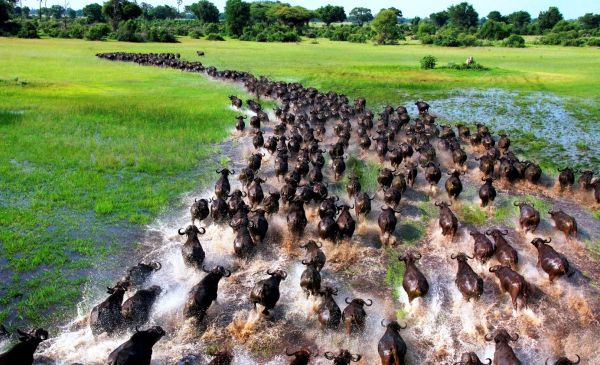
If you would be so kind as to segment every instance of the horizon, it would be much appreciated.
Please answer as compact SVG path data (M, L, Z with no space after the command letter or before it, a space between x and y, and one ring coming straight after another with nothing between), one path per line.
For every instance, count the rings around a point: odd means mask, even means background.
M551 6L557 6L565 19L575 19L587 13L600 13L600 1L586 0L566 0L542 1L536 0L525 2L514 0L506 0L500 3L496 3L484 0L468 1L473 6L481 18L487 16L490 11L496 10L505 15L522 10L529 12L533 18L537 18L540 11L545 11ZM395 7L401 10L404 18L427 17L432 13L447 9L451 5L461 3L461 0L424 0L418 3L400 3L390 0L377 0L366 2L369 6L358 4L354 1L344 0L329 0L325 1L307 0L281 1L282 2L302 6L312 10L328 4L343 6L347 15L355 7L365 7L370 9L374 15L383 8ZM91 3L97 3L101 4L106 1L80 0L71 1L65 0L49 0L45 6L59 5L68 7L78 10ZM147 0L145 1L135 1L139 3L145 2L154 6L161 5L167 5L177 8L176 0L167 1L163 0ZM40 3L36 0L26 0L21 2L32 9L37 9ZM223 12L226 0L217 0L212 2ZM183 3L180 10L198 1L187 0Z

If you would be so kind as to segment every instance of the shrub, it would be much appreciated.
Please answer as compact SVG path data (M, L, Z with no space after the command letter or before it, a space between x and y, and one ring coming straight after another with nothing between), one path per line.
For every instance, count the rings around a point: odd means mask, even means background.
M434 69L436 65L437 61L437 58L433 56L429 55L424 57L420 60L421 69Z
M348 41L352 43L367 43L368 37L367 35L363 34L352 34L348 37Z
M213 41L224 41L224 39L221 35L214 33L210 33L206 38L206 40Z
M208 23L204 25L203 33L204 32L205 34L209 34L213 33L216 34L220 33L220 30L218 24L214 23Z
M199 39L199 38L204 36L204 35L201 30L195 29L188 33L189 37L195 39Z
M153 42L172 43L176 43L178 42L176 38L169 31L163 27L153 27L148 31L147 40Z
M102 23L98 24L96 24L89 27L85 33L84 37L86 40L97 41L105 39L105 38L111 31L110 27L106 24Z
M446 68L458 70L466 70L483 71L488 70L490 69L474 61L470 64L463 63L459 64L453 63L449 63L446 67Z
M600 47L600 37L595 37L593 38L588 38L586 41L588 46L596 47Z
M20 24L20 28L17 34L18 38L39 38L38 31L37 33L37 28L33 22L29 21L25 21Z
M116 38L118 41L133 42L143 42L144 40L138 32L137 34L138 28L138 24L133 20L131 19L124 22L120 23L116 34Z
M84 26L80 24L72 24L68 29L68 31L70 38L80 39L84 38L84 35L86 30Z
M525 46L525 42L524 38L519 35L513 34L506 38L502 41L502 47L520 48L524 48Z

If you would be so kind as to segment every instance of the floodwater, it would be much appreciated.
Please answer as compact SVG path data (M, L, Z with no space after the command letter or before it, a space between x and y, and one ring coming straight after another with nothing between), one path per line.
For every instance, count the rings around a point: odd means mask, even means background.
M384 332L380 320L401 317L400 322L408 325L401 333L408 347L407 364L445 364L455 362L463 351L475 351L481 359L493 357L494 345L484 340L484 335L500 327L521 335L512 345L523 364L541 364L548 357L579 354L584 364L600 364L600 354L597 350L597 337L600 332L600 297L597 289L600 282L600 273L581 241L568 241L556 233L542 211L543 222L537 235L553 237L553 246L567 256L576 273L551 284L545 273L536 267L537 253L529 243L534 236L514 229L515 221L497 227L509 229L508 241L519 251L519 271L530 284L532 291L529 309L513 310L507 294L501 294L497 280L487 269L496 263L494 259L485 264L470 261L473 268L484 280L484 293L479 301L466 302L455 286L456 261L449 258L453 252L472 252L473 242L468 232L475 228L482 231L492 226L477 227L461 224L454 240L442 237L436 218L426 219L410 208L420 203L447 199L442 188L432 197L420 171L415 190L409 189L401 203L400 224L415 220L426 225L425 236L415 245L407 245L397 231L395 237L399 243L392 252L419 251L423 257L417 264L429 281L430 289L427 295L410 303L403 288L390 288L385 279L389 262L380 242L376 220L382 204L382 193L378 190L371 214L359 223L352 242L323 242L327 262L321 274L324 282L340 289L335 301L343 310L345 297L372 299L374 304L367 308L367 324L363 335L346 336L341 328L335 331L321 329L314 313L319 300L306 297L299 285L304 253L287 233L284 208L269 220L269 232L264 242L257 245L257 254L246 261L233 256L233 231L229 226L216 224L209 219L199 225L206 228L206 234L200 237L206 256L206 266L222 265L233 272L232 277L221 279L218 299L210 308L203 324L183 317L183 309L188 291L205 275L184 264L181 254L182 239L176 230L190 224L189 207L195 198L212 198L212 187L199 189L183 197L183 208L170 210L147 227L138 250L146 261L160 261L163 268L151 277L147 285L161 285L163 292L155 305L148 325L161 325L167 334L154 348L153 364L207 364L213 350L231 350L234 356L234 364L243 365L263 364L274 365L290 363L284 348L296 349L303 345L322 353L345 348L364 357L358 364L378 364L377 343ZM131 332L110 338L105 335L95 339L87 323L87 317L92 307L106 297L101 288L91 284L79 306L77 317L58 331L52 331L52 338L42 343L36 356L36 364L68 365L76 362L87 365L103 364L111 351L129 338ZM533 194L566 209L578 218L585 237L593 242L600 239L598 224L577 202L566 199L546 188L521 186L499 188L500 195ZM247 297L255 282L266 277L265 271L276 268L286 269L288 276L281 284L281 298L268 318L255 311ZM246 157L254 152L249 131L242 133L231 130L232 140L220 146L223 154L231 158L230 168L238 171L245 165ZM266 193L280 187L272 172L274 158L265 151L266 155L259 175L269 180L262 186ZM469 168L464 180L467 191L479 187L479 176L473 158L478 152L466 147L469 157ZM307 207L308 225L302 243L311 238L316 240L316 205ZM366 160L376 161L375 154L358 151L354 134L347 154ZM433 103L432 112L443 115L454 111L448 102ZM451 167L443 151L438 151L444 167ZM323 170L327 182L333 180L327 163ZM332 364L320 355L311 363ZM234 174L230 179L233 189L241 187ZM339 192L340 200L352 204L345 192ZM324 140L325 148L335 139L329 134ZM453 207L477 201L457 201ZM482 120L494 130L494 121ZM394 299L391 289L396 289L400 296ZM271 131L272 121L265 129L268 136ZM115 281L123 273L113 273ZM400 141L406 137L402 134L396 139Z

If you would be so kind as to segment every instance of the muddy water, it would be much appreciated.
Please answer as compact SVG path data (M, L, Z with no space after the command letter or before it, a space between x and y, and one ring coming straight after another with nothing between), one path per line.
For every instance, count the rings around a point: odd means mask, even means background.
M269 232L265 241L259 244L256 256L249 260L241 260L233 256L233 233L230 227L207 221L202 223L207 232L201 238L208 266L221 265L233 271L232 277L221 279L218 301L211 306L202 325L184 318L182 314L187 292L205 275L184 265L180 250L183 240L176 231L190 223L188 208L195 198L212 196L211 189L194 191L183 198L184 208L162 216L147 227L140 250L147 253L143 260L159 260L163 268L153 276L146 285L159 285L164 289L154 308L149 325L161 325L168 334L154 348L153 364L205 364L210 360L209 351L228 349L234 353L234 364L285 364L290 361L283 353L286 347L307 346L321 353L345 348L364 357L358 364L378 364L377 343L384 331L380 324L380 320L395 318L399 310L408 328L401 332L408 346L408 364L430 364L453 363L463 351L475 351L482 359L493 356L493 345L484 341L483 336L499 326L521 335L513 347L524 364L540 364L549 356L580 354L583 363L598 364L597 342L600 301L597 290L600 274L580 241L567 241L554 232L546 219L537 234L554 237L553 246L567 256L577 271L574 275L550 284L545 273L536 267L537 253L529 243L533 236L514 230L515 222L506 225L510 232L508 239L519 252L520 263L518 270L530 282L533 292L529 309L513 310L507 294L501 294L495 277L487 270L495 261L482 265L472 261L473 269L484 278L484 293L480 301L466 303L454 285L456 261L450 259L450 254L461 251L471 253L473 244L468 232L476 227L461 225L457 236L452 240L443 237L435 219L427 220L410 208L425 201L445 200L445 192L429 193L421 171L414 190L409 190L402 200L401 223L413 220L427 224L426 236L414 247L408 247L397 232L395 252L418 251L424 255L418 264L429 281L430 290L427 296L410 304L403 288L398 288L399 298L394 299L385 281L387 259L382 250L376 220L383 198L381 190L373 202L373 213L359 224L353 241L337 244L323 242L328 261L322 272L323 282L339 288L336 302L343 310L345 297L371 299L375 304L366 308L368 319L365 334L348 338L342 331L326 331L319 328L315 312L319 300L306 297L299 286L300 276L304 268L300 261L303 256L297 242L288 236L284 210L269 220ZM105 293L91 289L79 307L79 315L56 336L41 345L37 362L65 365L77 362L87 365L102 364L113 349L129 338L131 332L112 338L94 338L87 324L87 316L93 305L104 299ZM247 296L255 282L266 277L266 270L284 268L289 275L281 284L281 299L272 314L266 317L253 310ZM254 152L249 132L241 133L231 130L232 140L222 145L222 153L231 159L231 167L238 171L245 165L246 157ZM554 196L539 195L576 215L589 240L600 240L598 224L577 203ZM464 180L469 196L454 204L477 202L472 193L479 184L472 151L468 146L470 168ZM260 175L269 180L263 185L264 192L281 187L272 174L273 158L267 152ZM307 206L308 224L305 239L315 238L318 219L315 206ZM354 135L347 154L375 161L374 153L357 151ZM517 195L516 188L505 187L499 194ZM333 181L327 164L323 170L326 181ZM325 358L317 357L313 364L331 364ZM230 178L232 189L240 187L235 175ZM340 192L341 200L351 203L345 192ZM326 147L335 139L329 134L325 140ZM447 168L451 167L448 159L441 158ZM532 188L527 193L541 194ZM265 135L271 134L268 124Z

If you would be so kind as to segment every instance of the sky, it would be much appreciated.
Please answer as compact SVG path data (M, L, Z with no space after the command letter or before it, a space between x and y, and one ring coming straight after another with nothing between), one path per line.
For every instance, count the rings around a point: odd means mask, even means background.
M551 6L557 6L566 19L574 19L588 12L600 13L600 0L502 0L498 1L486 0L465 0L473 5L481 17L486 16L491 10L499 10L503 15L519 10L527 10L535 19L541 10L545 10ZM279 0L294 5L300 5L310 9L315 9L325 4L339 5L344 6L347 15L352 8L359 6L370 8L375 15L381 8L395 7L401 10L405 18L411 18L416 16L425 17L431 13L446 9L449 5L458 3L464 0L402 0L398 1L386 0ZM102 3L103 0L46 0L48 7L58 4L64 6L65 1L69 1L69 7L79 9L92 2ZM166 4L176 7L176 0L136 0L140 2L145 2L155 5ZM32 8L36 8L40 5L37 0L22 0L23 4ZM211 0L216 6L223 10L226 0ZM190 5L194 0L184 0L183 5Z

